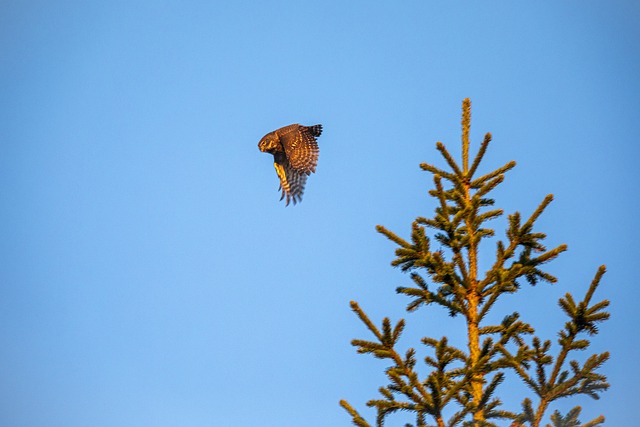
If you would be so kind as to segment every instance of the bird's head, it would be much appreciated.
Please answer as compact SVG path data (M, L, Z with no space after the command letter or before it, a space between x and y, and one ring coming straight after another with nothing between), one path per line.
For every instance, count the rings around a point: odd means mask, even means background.
M273 153L273 152L278 146L278 139L273 131L263 137L259 142L258 146L261 152Z

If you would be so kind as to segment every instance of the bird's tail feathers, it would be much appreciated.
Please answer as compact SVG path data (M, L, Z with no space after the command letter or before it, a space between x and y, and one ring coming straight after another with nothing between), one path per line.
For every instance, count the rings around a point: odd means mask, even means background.
M322 124L318 124L316 125L315 125L307 127L307 128L311 134L312 135L315 137L319 137L321 134L323 129Z

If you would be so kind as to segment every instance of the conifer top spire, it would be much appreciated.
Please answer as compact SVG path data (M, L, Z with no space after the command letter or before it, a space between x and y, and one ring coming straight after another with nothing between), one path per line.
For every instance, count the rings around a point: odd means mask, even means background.
M398 246L392 265L410 274L413 285L396 288L396 292L409 298L407 310L412 311L431 305L443 307L452 317L462 318L467 334L467 348L456 348L445 338L424 337L421 342L434 354L424 359L431 370L425 378L420 378L415 368L417 351L411 348L403 355L396 349L406 322L401 318L394 327L387 317L379 329L356 302L351 303L352 309L374 336L374 341L358 339L351 341L359 353L369 353L378 358L391 360L392 366L385 371L390 384L380 388L381 398L370 400L367 405L377 409L376 425L381 427L386 417L399 410L413 412L417 427L430 426L497 426L500 420L511 420L513 426L539 427L550 405L559 398L584 394L596 399L609 387L605 376L596 372L609 357L609 352L591 355L583 364L567 359L571 352L588 348L590 342L584 336L598 333L597 324L608 319L607 300L592 304L591 299L605 271L605 266L599 268L584 298L578 304L568 292L558 303L568 319L559 335L557 356L552 352L551 341L539 338L530 324L520 319L518 312L505 313L502 322L495 324L487 323L486 316L501 297L518 292L524 281L532 285L542 282L556 283L557 279L542 267L568 248L564 244L548 250L543 242L547 235L534 229L536 221L554 198L547 195L525 221L519 212L510 213L505 238L495 242L495 258L486 271L481 271L477 261L480 249L487 250L489 244L481 245L486 239L495 237L495 231L487 223L502 216L504 210L493 208L495 201L487 195L505 180L505 173L516 165L513 161L477 177L477 172L492 138L488 132L469 166L471 102L466 98L462 105L462 167L457 163L441 141L435 145L450 168L446 171L426 163L419 166L432 174L434 186L428 193L434 199L435 209L433 217L418 217L412 222L410 239L406 240L379 224L376 229ZM508 379L522 381L532 392L523 398L521 408L503 409L501 400L496 395L499 386ZM557 411L550 416L554 427L579 426L580 406L563 416ZM354 424L361 427L371 425L345 400L340 403L351 416ZM583 425L591 427L600 425L605 419L601 416ZM454 414L445 419L446 407L456 408ZM436 250L431 247L434 240L439 244Z

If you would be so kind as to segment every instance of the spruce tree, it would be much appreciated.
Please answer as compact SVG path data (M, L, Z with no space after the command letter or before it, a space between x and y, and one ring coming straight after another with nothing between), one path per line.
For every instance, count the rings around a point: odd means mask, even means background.
M506 238L491 245L489 238L496 234L487 222L503 215L503 210L493 208L494 200L488 196L504 179L505 173L515 166L514 160L491 172L478 176L478 169L492 138L488 132L472 162L469 157L470 99L464 99L462 111L462 158L459 164L440 141L435 145L450 169L444 170L423 162L419 167L433 175L433 188L428 192L437 205L433 218L419 217L412 223L410 240L406 240L379 224L376 229L398 246L391 264L410 274L411 286L396 288L397 293L410 298L406 309L410 312L430 306L441 306L453 317L460 316L466 326L467 348L456 348L446 338L423 337L421 343L427 355L423 359L430 371L421 379L417 367L417 351L411 347L403 354L397 347L406 322L401 318L395 325L386 317L379 328L355 301L350 303L352 309L373 335L373 339L354 339L352 343L359 353L369 353L392 364L384 371L390 383L379 388L380 397L368 401L367 406L377 409L376 426L382 426L389 415L401 410L415 415L415 426L493 426L502 425L539 427L554 400L585 394L595 399L610 386L598 370L609 357L609 353L593 354L581 363L570 358L575 352L585 350L590 344L589 337L598 333L598 324L609 318L608 301L591 302L606 267L599 267L584 297L578 303L570 293L559 299L559 306L568 318L558 335L557 346L537 336L533 327L522 319L518 312L505 313L501 323L491 324L486 316L501 297L518 292L524 281L533 286L540 282L557 283L557 278L544 270L543 266L568 248L565 244L548 250L544 245L545 234L534 230L534 224L554 197L549 194L524 222L519 212L509 215ZM525 383L530 393L515 410L505 410L498 395L507 374ZM604 421L603 415L582 425L578 419L581 409L579 405L564 415L556 411L548 418L552 427L600 426ZM483 250L495 250L495 259L486 271L480 271L478 256L481 245ZM363 427L371 426L346 400L339 403L350 414L355 425Z

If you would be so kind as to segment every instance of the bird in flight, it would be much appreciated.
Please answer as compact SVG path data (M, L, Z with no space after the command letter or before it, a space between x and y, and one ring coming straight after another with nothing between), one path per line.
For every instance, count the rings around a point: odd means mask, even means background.
M280 200L286 199L286 207L292 200L294 204L301 201L308 175L316 170L319 153L319 149L316 138L322 134L322 125L307 126L293 124L278 129L265 135L258 144L259 151L269 153L274 156L274 166L280 181L280 189L282 193Z

